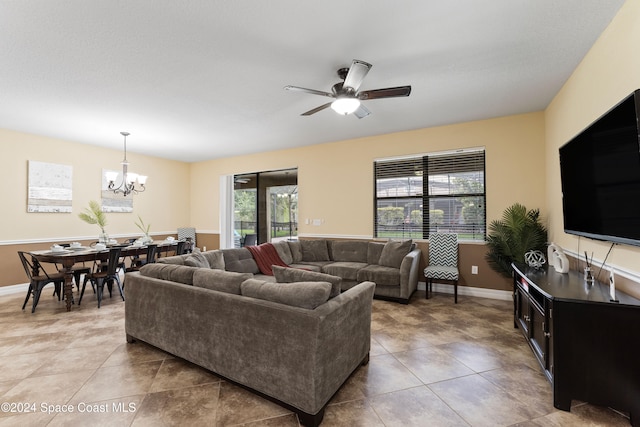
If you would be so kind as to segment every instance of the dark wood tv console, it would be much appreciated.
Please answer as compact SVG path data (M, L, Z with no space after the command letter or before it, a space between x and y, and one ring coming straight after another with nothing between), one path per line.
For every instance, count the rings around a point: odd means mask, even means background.
M599 282L591 283L583 281L583 275L573 271L566 274L557 273L553 268L535 269L515 262L512 266L514 273L514 327L520 328L553 388L553 403L556 408L569 411L572 399L609 407L629 414L632 426L640 426L640 300L616 290L617 303L610 301L609 286Z

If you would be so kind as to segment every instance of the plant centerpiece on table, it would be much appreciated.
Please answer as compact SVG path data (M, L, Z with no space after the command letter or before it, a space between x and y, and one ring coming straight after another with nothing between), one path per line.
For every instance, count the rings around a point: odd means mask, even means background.
M538 209L527 210L525 206L517 203L504 210L501 220L495 220L490 223L487 239L488 252L486 258L490 266L496 271L510 278L512 274L511 262L525 262L525 254L530 251L545 251L547 239L547 229L542 223Z
M89 224L95 224L99 226L101 231L99 235L99 242L101 243L108 244L109 238L105 231L105 226L107 225L107 221L105 213L102 210L98 202L91 200L89 203L89 207L84 209L85 210L78 215L80 219Z
M150 230L150 224L145 225L145 224L141 217L138 214L138 220L135 224L143 233L143 235L140 240L142 244L148 244L153 242L153 240L150 236L149 234Z

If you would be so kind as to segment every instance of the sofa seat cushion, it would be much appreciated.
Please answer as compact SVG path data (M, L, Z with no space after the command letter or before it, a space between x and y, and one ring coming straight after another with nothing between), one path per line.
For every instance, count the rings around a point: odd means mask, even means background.
M326 302L329 298L331 290L331 284L327 282L306 282L284 283L275 283L267 282L255 279L248 279L241 284L241 292L243 296L255 298L312 310Z
M193 277L194 273L197 269L189 266L173 264L150 263L140 267L140 274L144 276L191 285L193 284Z
M306 282L315 281L323 281L331 283L332 287L329 299L332 298L340 294L343 281L341 277L317 272L293 268L287 268L278 266L274 266L273 269L274 275L276 282L281 283Z
M253 278L253 274L247 273L228 272L223 270L199 268L195 270L193 277L193 286L200 287L216 291L229 293L238 295L242 294L240 288L242 283L247 280Z
M323 267L332 263L334 262L332 261L319 261L315 262L307 261L303 261L299 263L298 262L299 268L304 268L311 269L315 271L321 272Z
M334 262L326 265L321 268L322 273L340 277L346 280L357 280L357 272L368 265L364 262Z
M233 249L223 249L222 251L224 259L225 270L235 272L256 274L260 272L259 268L252 255L246 248L235 248Z
M294 263L289 265L290 268L293 268L305 270L317 272L321 272L321 265L315 265L303 263Z
M367 281L371 281L381 285L389 285L400 286L400 269L396 268L378 265L368 265L358 271L357 278L358 282Z
M338 240L336 241L328 240L331 260L339 262L352 262L367 263L367 254L368 242L364 241L342 241Z

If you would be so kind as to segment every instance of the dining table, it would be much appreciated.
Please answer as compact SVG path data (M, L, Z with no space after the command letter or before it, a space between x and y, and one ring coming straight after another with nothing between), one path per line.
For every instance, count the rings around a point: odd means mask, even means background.
M59 271L64 272L65 278L63 290L66 306L66 310L70 312L73 301L73 266L80 262L107 261L109 254L109 250L114 247L121 247L121 257L132 257L147 254L147 245L135 244L114 244L108 244L105 249L97 249L91 246L69 247L54 250L54 249L32 251L28 252L41 263L52 263L58 265ZM152 242L157 245L158 256L169 253L176 250L179 240L163 240L165 241ZM34 271L35 276L40 272Z

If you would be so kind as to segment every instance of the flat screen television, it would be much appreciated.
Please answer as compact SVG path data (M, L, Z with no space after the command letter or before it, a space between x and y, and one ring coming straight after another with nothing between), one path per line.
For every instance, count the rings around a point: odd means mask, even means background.
M640 99L640 88L607 112L559 149L561 177L564 229L566 233L612 242L640 246L640 132L639 125Z

